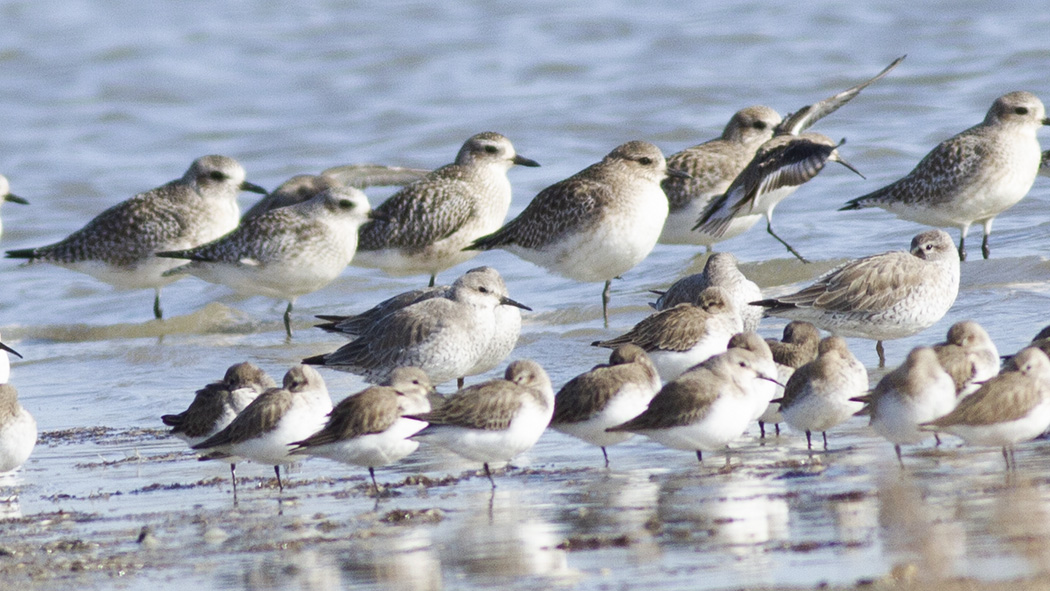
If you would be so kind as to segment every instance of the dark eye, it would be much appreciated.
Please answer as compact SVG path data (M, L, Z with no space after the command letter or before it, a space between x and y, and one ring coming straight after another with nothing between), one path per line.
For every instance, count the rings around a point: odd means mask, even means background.
M1016 107L1014 110L1015 113L1019 115L1023 115L1028 114L1029 110L1025 107Z
M493 154L495 154L499 152L499 148L493 145L486 145L484 149L486 153Z
M209 173L208 177L213 180L219 181L223 181L227 179L227 175L220 171L213 171Z
M755 129L762 130L766 129L767 126L765 122L761 121L757 121L752 124L752 127Z
M489 289L488 288L484 286L480 286L477 290L481 293L489 293Z
M646 157L641 157L643 158L639 158L638 162L643 165L647 166L652 164L653 162L652 158Z
M356 205L351 200L343 199L339 201L339 206L344 209L351 209Z
M932 244L928 244L924 246L927 251L932 251L934 247L934 245Z
M746 363L742 361L740 363L739 361L739 366L742 367L747 367Z

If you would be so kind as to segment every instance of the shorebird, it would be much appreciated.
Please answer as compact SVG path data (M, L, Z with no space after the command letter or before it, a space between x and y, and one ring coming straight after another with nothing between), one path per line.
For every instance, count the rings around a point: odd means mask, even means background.
M135 196L104 211L83 227L59 242L42 247L8 250L7 258L28 259L28 263L45 262L88 274L120 289L155 289L154 316L161 319L160 292L162 287L177 279L162 274L181 263L156 257L157 252L190 248L218 238L236 227L240 215L236 199L241 190L266 194L265 189L245 181L245 170L230 157L212 155L197 158L181 178Z
M741 317L744 331L757 331L764 309L749 303L762 298L762 293L757 284L747 278L738 268L738 262L735 256L730 253L712 253L708 259L702 272L685 277L675 282L664 292L652 292L659 295L657 301L649 305L658 311L673 307L679 303L696 301L698 294L708 287L717 286L726 289Z
M231 232L211 242L186 250L158 252L157 256L192 261L165 272L164 276L189 274L209 282L225 285L242 294L271 297L288 301L283 318L287 336L291 337L291 314L294 303L299 297L324 288L341 274L356 252L359 227L372 216L366 196L355 188L334 188L325 190L307 201L275 209L247 220Z
M474 240L498 229L506 217L511 201L511 186L506 175L513 165L540 166L536 161L518 155L509 139L498 133L484 132L471 137L463 144L454 163L441 167L399 191L376 208L382 217L364 225L360 231L359 251L352 264L357 266L379 268L392 275L429 274L431 287L435 284L437 273L472 258L476 253L463 250Z
M37 428L35 420L32 416L19 402L17 396L17 391L13 385L5 383L0 383L0 474L12 471L24 464L31 454L37 440Z
M667 169L665 160L659 148L649 142L631 141L617 147L599 162L568 178L542 190L519 215L494 233L478 238L466 250L487 250L502 248L526 260L566 277L585 282L604 282L602 301L604 322L608 326L608 305L612 279L628 271L644 259L655 246L668 213L668 201L659 183L668 176L686 174Z
M11 202L21 204L28 204L29 202L23 198L13 194L10 191L10 187L8 179L2 175L0 175L0 206L5 202ZM0 225L0 236L2 236L2 225Z
M986 331L975 321L963 321L952 325L948 331L946 341L933 346L939 361L955 383L957 396L961 398L977 390L981 384L999 373L1000 365L1000 357L997 349Z
M786 384L796 369L816 359L821 338L818 329L811 323L803 321L791 321L784 327L782 340L766 339L777 368L777 381L781 384ZM783 420L778 402L771 402L758 420L760 431L760 438L765 439L765 423L773 423L778 437L780 433L780 424ZM779 393L783 395L783 387L778 387Z
M902 219L937 227L954 227L960 230L958 253L960 260L966 259L965 240L970 226L975 222L983 225L982 255L986 260L990 255L989 238L994 218L1018 202L1027 194L1040 170L1041 152L1036 134L1042 125L1050 125L1042 102L1031 92L1018 91L1006 94L995 100L982 123L968 129L939 144L906 176L876 191L849 201L840 211L879 206Z
M22 359L22 355L9 346L0 341L0 384L7 383L10 377L10 360L8 354L8 352Z
M927 328L942 318L954 302L958 292L960 272L959 261L950 237L942 230L930 230L914 236L909 252L893 251L850 261L828 272L812 284L795 293L754 303L768 308L767 315L808 321L821 328L842 336L862 337L876 340L880 367L886 363L882 341L910 336Z

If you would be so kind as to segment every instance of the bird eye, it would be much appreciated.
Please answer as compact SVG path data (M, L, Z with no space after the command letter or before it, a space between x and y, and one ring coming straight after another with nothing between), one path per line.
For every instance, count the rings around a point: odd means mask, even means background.
M752 127L755 129L762 130L766 129L767 126L765 122L761 121L757 121L752 124Z
M740 361L739 364L740 367L746 367L746 363L742 361Z
M355 205L353 201L345 199L343 199L339 201L339 206L344 209L352 209Z
M641 157L643 158L639 158L638 162L643 165L647 166L652 164L653 162L652 158L646 157Z
M488 288L484 286L480 286L477 290L481 293L489 293L489 289Z
M934 247L934 245L932 244L928 244L924 246L927 251L932 251Z
M484 148L485 152L490 154L494 154L498 153L499 150L497 146L491 145L486 145Z
M223 181L227 179L227 175L220 171L213 171L208 174L208 176L210 179L218 181Z
M1028 108L1024 107L1016 107L1014 110L1015 113L1019 115L1025 115L1029 112Z

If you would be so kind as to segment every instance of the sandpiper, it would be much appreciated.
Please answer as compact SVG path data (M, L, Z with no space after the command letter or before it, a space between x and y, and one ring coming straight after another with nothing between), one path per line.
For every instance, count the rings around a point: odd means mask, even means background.
M0 474L12 471L23 465L31 454L37 440L37 427L34 418L19 402L17 396L17 391L13 385L6 383L0 383Z
M1050 125L1042 102L1031 92L1015 91L1004 95L995 100L982 123L968 129L939 144L906 176L876 191L849 201L841 210L881 207L903 219L931 226L959 228L960 232L958 255L961 261L966 259L965 240L970 226L976 222L983 225L982 255L986 260L990 255L989 237L995 217L1018 202L1028 193L1040 169L1041 153L1036 133L1042 125Z
M155 289L154 316L161 319L160 292L162 287L177 279L162 274L181 263L154 256L157 252L190 248L218 238L236 227L240 215L236 197L243 190L266 194L265 189L245 181L245 170L230 157L212 155L197 158L181 178L135 196L104 211L83 227L59 242L41 247L6 251L8 258L26 259L30 262L46 262L87 274L121 289Z
M796 369L816 359L821 338L818 330L813 324L803 321L791 321L784 327L782 340L766 339L766 343L770 347L777 370L777 381L781 384L786 384ZM780 412L780 404L772 401L758 419L761 439L765 437L765 423L773 423L778 436L783 418ZM778 393L782 396L783 388L778 386Z
M668 176L686 174L668 170L662 153L655 145L642 141L631 141L617 147L599 162L568 178L542 190L519 215L494 233L477 239L466 249L471 250L504 249L526 260L566 277L580 281L605 283L602 298L604 322L608 326L608 305L611 280L630 270L647 256L656 244L668 212L668 201L659 183Z
M762 299L762 293L757 284L747 278L739 269L736 257L730 253L713 253L708 259L702 272L685 277L675 282L664 292L660 293L657 302L649 304L657 310L667 309L684 302L693 302L701 291L711 286L725 287L731 297L736 308L740 312L744 331L757 331L764 309L759 306L753 306L749 303Z
M964 397L977 390L981 384L999 373L1000 361L998 350L986 331L975 321L962 321L951 326L948 332L946 341L933 346L942 366L953 379L958 397Z
M360 233L359 251L353 263L358 266L379 268L393 275L430 274L430 286L435 284L437 273L472 258L476 253L463 250L474 240L498 229L506 217L511 201L511 186L507 177L508 170L514 165L539 166L535 161L518 155L509 139L498 133L484 132L471 137L463 144L454 163L437 169L418 181L407 186L382 203L377 210L382 217L362 226Z
M816 282L793 294L765 300L755 303L768 308L768 315L808 321L821 328L842 336L862 337L876 340L880 367L886 363L882 341L910 336L927 328L942 318L954 302L958 292L960 268L951 238L943 230L930 230L914 236L909 252L893 251L850 261L821 276Z
M661 386L658 373L646 354L640 347L632 344L624 344L614 349L607 364L599 365L569 381L557 392L551 428L576 437L601 448L607 468L609 463L606 447L626 441L632 434L628 432L609 433L605 429L622 424L642 413Z

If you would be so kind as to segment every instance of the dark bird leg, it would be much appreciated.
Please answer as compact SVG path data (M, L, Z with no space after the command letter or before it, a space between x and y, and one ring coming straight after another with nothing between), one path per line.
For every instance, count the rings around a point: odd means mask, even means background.
M231 480L233 489L233 493L234 503L237 504L237 497L236 476L235 467L236 467L235 463L230 463Z
M608 318L608 305L610 301L611 287L611 279L605 282L604 288L602 294L603 319L605 328L609 327Z
M812 450L811 437L811 432L808 430L806 430L807 445L807 449L811 451Z
M369 466L369 472L373 485L376 496L379 497L380 492L377 484L373 467Z
M280 474L279 465L274 465L274 469L279 487L279 492L283 493L283 485Z
M901 468L903 471L904 467L901 449L900 445L896 444L895 443L894 448Z
M826 452L828 449L828 444L826 432L822 432L823 440L823 447Z
M461 389L464 387L465 381L465 377L460 377L458 378L457 379L457 389Z
M771 221L767 219L767 232L771 235L782 244L782 245L786 247L789 252L799 259L802 263L808 263L810 262L806 259L797 251L785 241L776 234L773 230L771 225Z
M986 232L983 237L982 244L982 254L984 259L989 259L990 255L989 234Z
M699 450L696 451L696 456L699 462L703 462L702 456L702 452Z
M878 367L881 368L885 367L885 354L882 340L878 340L876 346L876 350L879 359L879 363Z
M154 313L156 319L163 319L163 312L161 308L160 299L160 290L158 287L155 291L155 297L153 309Z
M488 462L483 463L484 469L486 475L490 481L493 491L495 490L496 486L489 467Z
M775 423L775 433L778 438L780 436L780 432L779 423Z
M961 235L958 250L960 261L965 261L967 256L964 244L965 240L965 235Z
M765 425L763 421L759 420L758 422L760 429L760 439L765 439Z
M289 301L283 316L284 324L286 330L286 334L289 339L292 337L292 331L290 325L291 318L291 314L293 307L293 303Z
M428 287L434 287L436 283L436 274L431 274L429 281Z
M607 454L606 448L603 446L601 449L603 453L605 467L608 468L609 466L609 460Z

